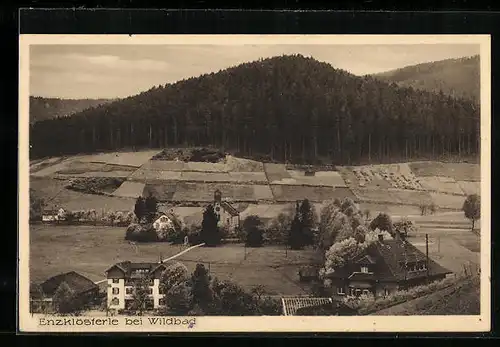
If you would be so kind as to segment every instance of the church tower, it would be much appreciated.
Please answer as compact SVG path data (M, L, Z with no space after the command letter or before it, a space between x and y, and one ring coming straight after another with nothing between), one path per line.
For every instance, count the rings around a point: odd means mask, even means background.
M218 220L220 220L221 207L222 195L220 190L218 188L214 193L214 209L215 213L217 216Z

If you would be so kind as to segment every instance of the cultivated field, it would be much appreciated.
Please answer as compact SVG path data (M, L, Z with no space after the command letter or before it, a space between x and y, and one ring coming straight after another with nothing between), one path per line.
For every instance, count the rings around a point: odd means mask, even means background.
M179 252L182 247L161 243L140 244L135 247L124 240L124 228L71 226L58 227L50 226L32 226L30 230L30 280L38 282L63 272L76 271L95 281L104 280L104 271L116 262L128 260L140 262L149 261L157 261L161 255L166 258ZM307 288L299 283L297 272L299 267L317 258L313 251L289 251L285 254L285 249L275 247L247 248L245 257L245 248L241 245L225 245L217 248L198 248L184 254L177 259L185 264L191 272L198 263L203 263L210 271L211 275L223 279L232 279L248 290L258 285L263 285L270 294L294 295L307 294Z

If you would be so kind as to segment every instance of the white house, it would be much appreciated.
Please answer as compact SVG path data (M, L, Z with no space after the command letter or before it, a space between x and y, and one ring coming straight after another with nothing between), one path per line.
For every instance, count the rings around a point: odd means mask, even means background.
M174 228L174 226L173 221L165 214L163 214L155 220L153 224L153 228L157 231L161 229L167 229Z
M163 298L164 294L160 287L160 279L163 272L168 268L177 264L176 261L151 263L133 263L129 261L126 261L115 264L106 271L107 283L107 301L109 309L129 309L133 302L133 295L136 283L141 280L148 279L149 285L149 292L148 299L145 304L145 309L152 309L164 306Z

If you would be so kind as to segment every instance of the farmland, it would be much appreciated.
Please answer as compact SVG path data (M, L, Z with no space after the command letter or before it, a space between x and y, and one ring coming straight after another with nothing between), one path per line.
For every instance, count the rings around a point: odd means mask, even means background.
M174 246L164 243L139 244L136 248L124 240L124 229L111 227L61 226L32 226L30 232L30 281L42 281L51 276L68 271L77 271L95 281L103 279L105 270L115 263L126 260L142 262L147 261L157 261L160 255L166 258L180 252L180 246ZM185 264L191 272L198 263L203 263L210 271L211 275L223 279L232 279L247 289L262 284L270 294L298 295L307 293L307 288L298 282L297 272L299 267L317 258L313 251L289 251L285 254L285 249L270 246L261 248L247 248L246 260L243 245L225 245L217 248L197 248L183 255L177 259Z
M318 167L316 172L313 167L302 167L273 163L264 163L220 153L216 162L187 162L178 160L176 150L158 156L159 150L150 151L101 153L94 155L82 155L64 158L51 158L31 163L31 180L40 179L46 182L50 188L41 188L43 197L63 205L74 197L89 200L117 198L120 204L123 198L129 199L150 192L163 202L188 203L207 203L212 201L214 189L220 189L223 195L235 203L240 202L268 204L284 204L306 198L318 204L328 199L350 197L360 204L377 206L377 210L409 210L422 204L435 204L439 210L460 210L467 194L479 192L479 165L464 163L422 162L376 165L329 167ZM89 197L77 196L62 189L57 199L43 194L53 186L61 186L56 180L67 182L73 178L94 178L122 178L124 182L106 197ZM110 203L97 203L112 208Z

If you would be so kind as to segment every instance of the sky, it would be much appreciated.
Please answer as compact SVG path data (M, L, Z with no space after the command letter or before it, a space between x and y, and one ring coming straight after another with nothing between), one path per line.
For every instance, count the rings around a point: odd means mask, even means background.
M171 83L184 79L222 70L242 63L280 55L298 53L330 64L334 67L346 70L356 75L363 75L381 72L416 64L453 58L465 57L479 54L479 45L465 44L391 45L275 45L100 45L31 45L30 50L30 95L70 99L89 98L119 98L135 95L156 85Z

